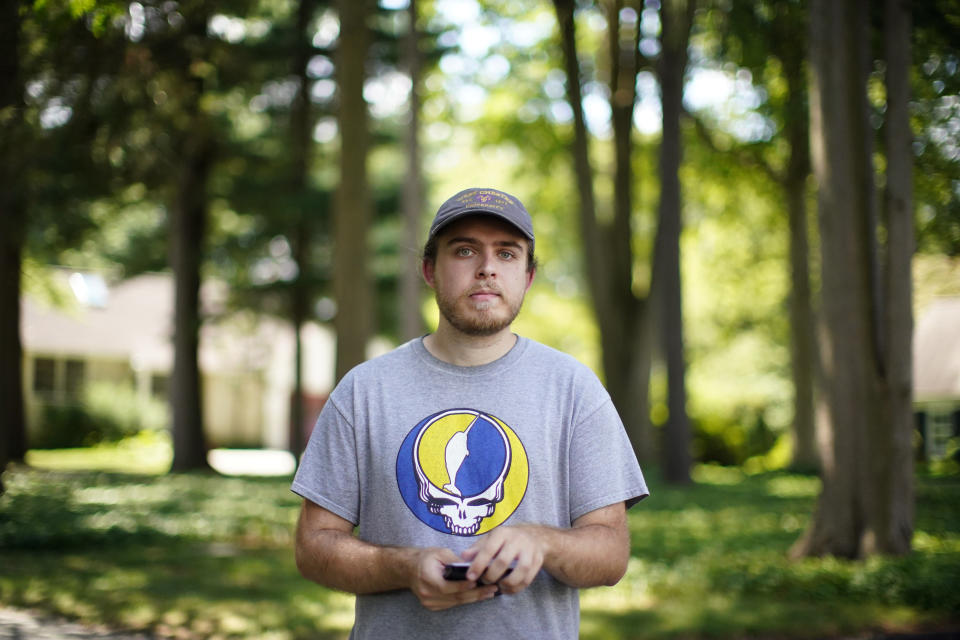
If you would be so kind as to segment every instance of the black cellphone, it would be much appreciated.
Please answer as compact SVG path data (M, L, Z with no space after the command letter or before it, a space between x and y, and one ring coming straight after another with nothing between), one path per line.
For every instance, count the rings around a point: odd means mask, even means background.
M464 562L445 564L443 575L444 579L452 581L462 581L467 579L466 576L470 563ZM514 567L510 566L506 570L501 578L502 579L509 575L512 571Z
M466 576L470 563L453 563L445 565L443 575L444 579L452 581L461 581L466 580Z

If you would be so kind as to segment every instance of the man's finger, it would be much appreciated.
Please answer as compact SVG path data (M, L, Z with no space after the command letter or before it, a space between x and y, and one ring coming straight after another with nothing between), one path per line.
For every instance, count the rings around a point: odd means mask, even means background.
M466 560L471 560L471 564L468 570L467 575L468 580L478 581L490 565L491 560L501 552L502 544L500 537L490 534L479 542L465 551L462 555Z

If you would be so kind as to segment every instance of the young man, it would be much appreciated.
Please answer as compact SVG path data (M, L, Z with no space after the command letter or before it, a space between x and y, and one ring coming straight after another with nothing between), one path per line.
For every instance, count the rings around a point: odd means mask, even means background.
M422 261L423 278L434 291L440 315L437 331L355 368L334 389L319 418L291 488L305 499L297 528L296 557L302 575L323 585L357 594L354 638L449 638L467 633L526 638L577 638L579 621L578 588L616 583L625 572L630 551L625 509L647 495L645 482L613 404L594 374L569 356L511 333L510 327L535 276L533 223L518 199L494 189L466 189L442 204L432 225ZM463 580L444 579L446 565L468 563Z

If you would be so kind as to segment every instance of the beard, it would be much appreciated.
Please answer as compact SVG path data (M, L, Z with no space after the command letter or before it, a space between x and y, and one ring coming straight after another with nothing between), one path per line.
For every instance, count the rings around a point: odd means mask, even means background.
M441 292L440 287L436 289L435 299L440 313L452 327L466 335L480 337L493 335L510 326L519 313L523 300L523 294L517 300L510 300L498 286L482 284L460 296L450 296ZM475 302L469 296L478 289L497 292L501 297L493 301Z

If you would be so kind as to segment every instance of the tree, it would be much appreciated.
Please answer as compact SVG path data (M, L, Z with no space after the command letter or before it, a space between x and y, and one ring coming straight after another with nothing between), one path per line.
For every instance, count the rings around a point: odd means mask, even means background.
M598 217L594 183L594 172L589 153L589 137L584 116L581 71L576 43L575 4L572 0L554 0L561 40L568 103L572 109L574 131L571 151L579 200L578 216L587 280L600 333L604 373L606 385L631 437L631 441L639 460L651 460L653 452L649 435L647 411L650 352L647 299L633 290L632 209L631 184L635 178L630 167L632 116L636 96L635 87L639 63L633 52L637 41L629 37L625 55L620 33L620 3L614 3L607 13L612 69L610 74L611 94L617 148L616 193L613 220L605 224Z
M337 81L339 93L338 117L341 145L340 159L341 173L335 202L334 233L334 291L337 307L334 323L337 335L336 380L340 379L354 366L365 360L367 342L372 331L372 296L368 265L367 235L371 216L371 207L367 176L368 122L367 106L363 94L366 61L371 37L367 22L370 11L367 0L341 0L338 4L340 19L340 34L337 51Z
M293 401L291 405L289 440L289 450L298 457L304 448L303 357L301 330L310 315L311 289L308 278L310 250L313 238L308 183L310 178L313 123L310 95L310 86L308 69L313 50L310 34L310 23L313 16L314 0L300 0L297 6L295 25L294 61L293 65L298 84L290 115L290 147L292 151L290 183L297 204L292 246L293 258L297 266L297 274L291 290L290 317L295 339L294 378Z
M0 191L0 310L0 379L0 406L4 407L3 429L0 438L0 475L9 461L22 461L26 452L26 433L22 379L22 349L20 335L20 312L22 252L25 242L27 220L23 189L22 160L18 150L23 148L25 131L22 76L19 56L20 34L20 2L5 2L0 10L0 183L6 186ZM0 480L0 495L4 489Z
M908 87L909 47L909 15L898 0L888 2L884 28L887 35L886 120L887 150L886 244L880 244L874 192L873 147L866 88L869 65L870 24L866 3L841 3L819 0L811 4L811 140L813 164L818 191L818 213L822 250L821 390L826 407L820 440L823 487L812 523L791 551L795 555L833 555L856 558L876 553L908 553L913 527L911 380L911 338L910 259L913 249L910 134L906 108Z
M111 181L99 139L104 126L100 115L103 87L96 82L117 68L117 41L101 26L113 17L113 8L101 7L79 16L74 5L53 3L27 6L20 3L5 3L0 16L0 55L3 74L0 83L0 178L5 186L0 197L0 347L0 399L6 408L2 427L4 443L0 446L0 470L8 460L23 460L29 444L24 409L20 328L21 273L25 257L43 261L55 260L64 249L78 243L93 225L85 205L111 191Z
M680 193L679 183L681 98L686 67L686 51L694 8L693 2L662 6L663 44L659 75L663 92L664 134L661 146L661 194L650 295L643 296L634 291L633 190L637 177L632 168L632 136L637 74L641 70L639 4L607 3L608 42L610 49L609 89L615 148L614 201L612 221L603 223L598 216L593 184L594 174L589 155L589 139L582 106L581 72L576 43L575 4L567 0L554 0L560 30L568 98L573 114L574 127L573 156L579 202L579 217L589 288L600 333L606 384L626 426L639 460L651 461L654 449L649 431L648 403L653 327L662 329L668 365L670 415L665 452L670 481L684 482L689 479L690 431L686 402L679 271ZM666 315L657 323L653 314L658 302ZM631 24L623 24L621 15L632 16Z
M410 79L409 113L406 131L407 170L402 193L402 203L404 224L400 275L400 293L398 301L400 320L399 334L402 340L409 340L423 334L424 324L420 307L422 285L419 267L418 247L420 235L420 220L425 204L422 169L422 156L419 138L421 111L420 84L423 55L420 50L420 33L418 25L418 12L416 0L410 0L407 11L408 21L408 31L404 39L402 57Z
M766 89L767 99L762 108L763 115L777 125L778 131L770 140L736 144L728 153L732 159L760 169L782 192L788 222L790 283L789 305L791 353L791 374L794 388L792 434L792 466L797 469L812 470L818 467L814 421L814 389L817 358L809 265L808 180L810 172L808 100L806 87L807 19L806 6L794 0L776 0L769 2L735 3L726 11L712 13L721 19L711 27L723 38L722 57L750 71L754 81ZM695 115L694 120L701 138L714 150L724 148L703 121Z
M682 107L683 83L687 62L687 50L695 5L694 0L666 0L661 10L663 48L659 68L663 122L663 131L660 152L660 193L659 216L653 275L653 287L661 308L659 334L662 338L667 368L669 414L664 435L664 478L673 483L689 483L691 432L686 408L685 363L683 331L682 288L680 271L681 193L679 170L682 156L680 122Z
M187 13L180 72L183 79L183 125L176 133L180 166L171 207L170 263L174 273L175 289L174 324L174 360L170 394L174 451L172 471L184 471L207 467L206 446L203 426L201 380L198 358L200 323L200 272L208 214L207 185L214 159L215 145L208 119L201 103L204 92L203 62L208 54L205 42L208 17L204 10L196 7Z

